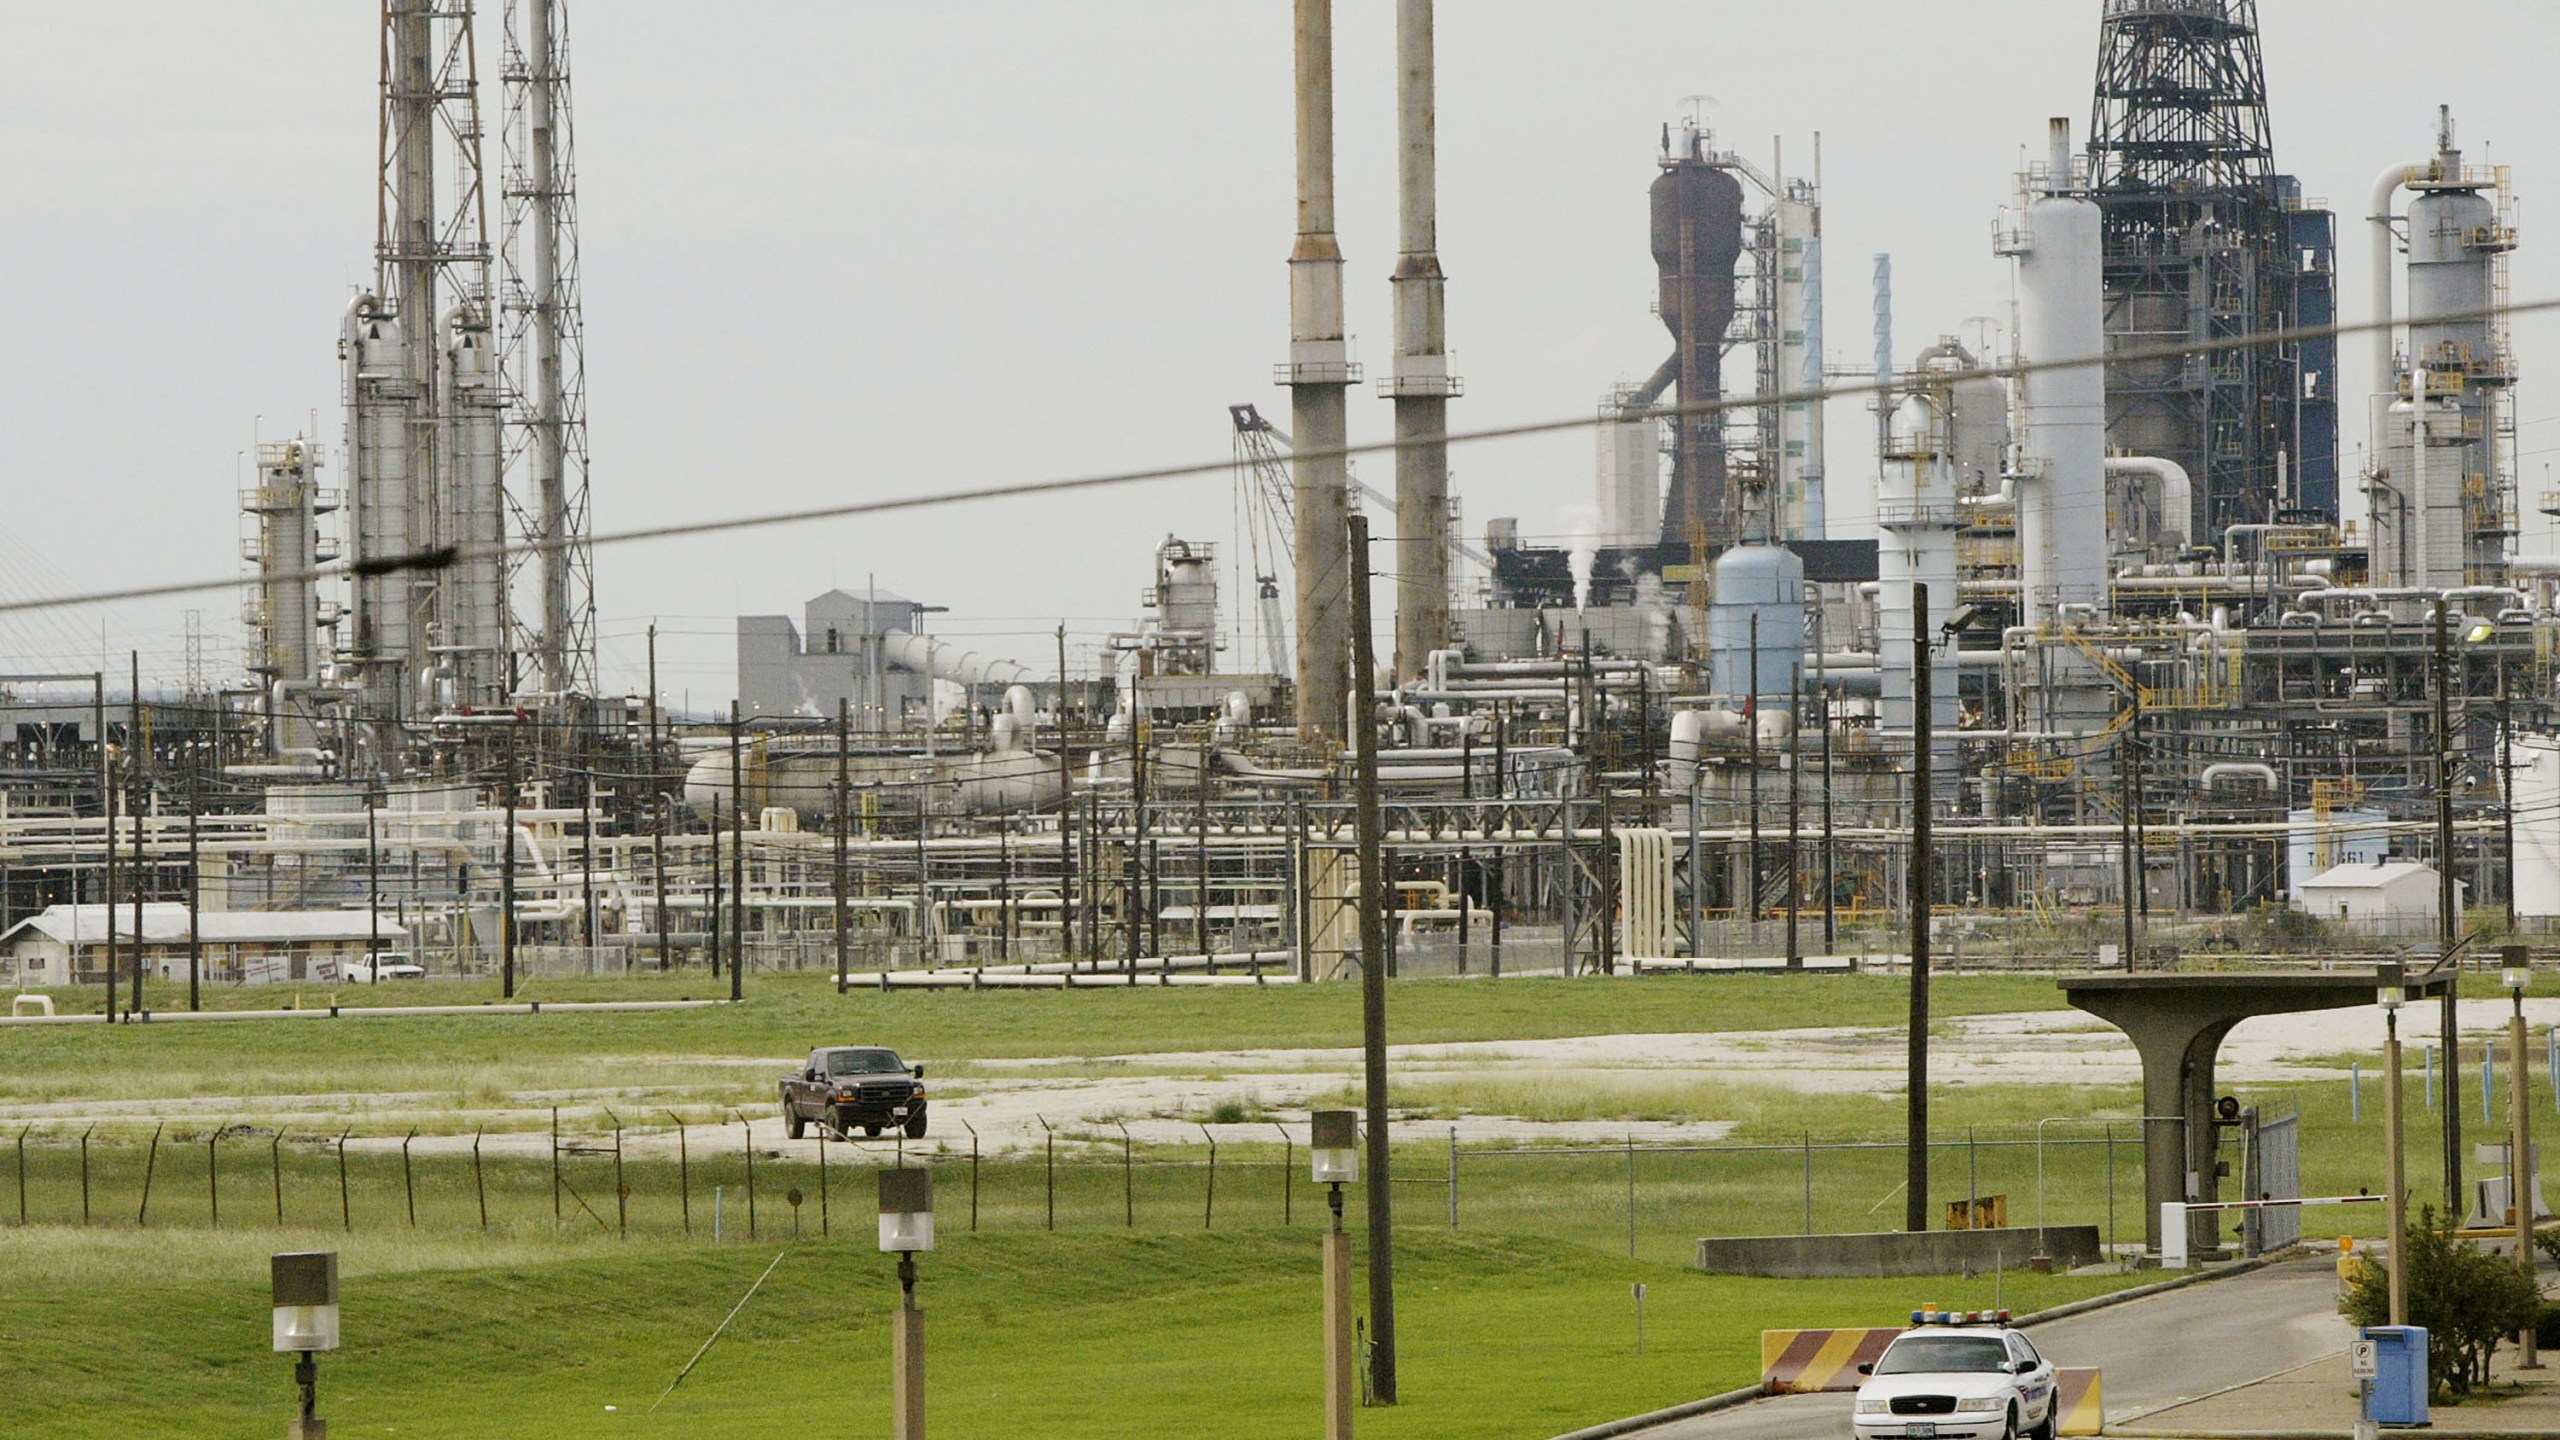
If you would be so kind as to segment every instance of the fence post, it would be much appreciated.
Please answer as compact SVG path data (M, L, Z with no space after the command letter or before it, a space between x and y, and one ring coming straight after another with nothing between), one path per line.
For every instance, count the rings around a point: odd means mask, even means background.
M1054 1130L1042 1115L1035 1114L1035 1120L1042 1124L1044 1131L1046 1155L1045 1175L1047 1208L1046 1229L1055 1232L1055 1150Z
M82 1224L85 1229L91 1222L91 1197L89 1143L95 1128L93 1123L83 1134L81 1141L81 1162Z
M32 1127L31 1123L23 1128L16 1142L16 1164L19 1222L22 1227L28 1224L28 1214L25 1151L26 1138Z
M156 1153L166 1124L156 1126L149 1148L145 1176L137 1219L137 1227L147 1227L147 1212L154 1176L156 1172Z
M1627 1219L1628 1254L1631 1259L1635 1258L1637 1247L1636 1188L1636 1150L1633 1136L1629 1131L1626 1141Z
M1275 1122L1275 1128L1282 1132L1284 1143L1284 1156L1282 1168L1284 1209L1283 1219L1285 1227L1292 1222L1294 1179L1294 1138L1286 1127Z
M2351 1122L2361 1123L2361 1075L2360 1062L2351 1060Z
M411 1148L416 1132L414 1125L403 1141L401 1153L402 1157L404 1188L408 1224L412 1229L416 1229L414 1182L411 1155Z
M751 1244L757 1237L757 1220L752 1123L740 1112L733 1110L733 1115L740 1121L744 1135L744 1148L746 1164L745 1184L747 1199ZM733 966L739 962L733 956Z
M964 1128L970 1134L972 1142L970 1179L970 1228L973 1233L979 1228L980 1141L973 1126L963 1119Z
M680 1195L684 1234L690 1237L689 1156L685 1126L680 1116L669 1109L670 1118L677 1124L679 1143Z
M271 1182L273 1188L276 1223L280 1228L285 1223L281 1184L280 1151L282 1132L280 1126L271 1137L270 1157L271 1161Z
M1448 1206L1449 1226L1454 1232L1459 1226L1459 1151L1457 1126L1451 1125L1449 1132L1448 1178Z
M2112 1256L2117 1241L2115 1207L2116 1194L2115 1185L2115 1140L2112 1122L2106 1126L2105 1137L2106 1143L2105 1156L2108 1232L2108 1246Z
M482 1165L481 1148L485 1129L475 1129L474 1145L472 1151L472 1165L480 1227L485 1233L488 1223L484 1175Z
M562 1223L562 1180L560 1152L558 1109L555 1105L551 1110L550 1137L550 1157L555 1229Z
M1204 1230L1214 1228L1214 1213L1217 1143L1204 1123L1201 1128L1208 1147L1208 1159L1204 1211Z
M1125 1123L1114 1121L1115 1125L1122 1130L1124 1145L1124 1227L1134 1228L1134 1185L1133 1144Z
M219 1229L218 1152L218 1144L223 1128L218 1126L207 1135L208 1153L208 1187L210 1228Z
M342 1131L337 1146L338 1171L341 1184L342 1212L342 1229L352 1232L351 1205L346 1154L346 1143L352 1127Z
M1814 1234L1813 1217L1813 1149L1808 1128L1804 1135L1803 1164L1803 1233L1808 1236Z
M618 1116L608 1107L607 1112L613 1123L615 1184L617 1205L617 1226L618 1238L628 1240L627 1212L628 1187L625 1181L622 1129Z
M821 1238L831 1237L831 1227L826 1128L822 1125L819 1129L818 1140L818 1164L821 1207Z

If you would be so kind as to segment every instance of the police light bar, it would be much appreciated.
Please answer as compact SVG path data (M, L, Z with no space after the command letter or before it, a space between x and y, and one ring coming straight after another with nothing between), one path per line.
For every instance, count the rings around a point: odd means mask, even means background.
M1932 1304L1911 1311L1910 1324L1916 1327L1926 1326L2010 1324L2011 1311L2005 1308L1995 1310L1941 1311Z

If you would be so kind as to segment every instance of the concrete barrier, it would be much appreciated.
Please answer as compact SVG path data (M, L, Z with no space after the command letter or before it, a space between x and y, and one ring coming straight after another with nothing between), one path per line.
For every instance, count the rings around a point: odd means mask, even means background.
M1979 1230L1702 1238L1697 1243L1697 1269L1708 1272L1775 1278L1828 1278L1938 1276L2026 1268L2031 1254L2048 1253L2058 1269L2094 1263L2101 1257L2096 1226L2053 1226Z
M1874 1362L1905 1327L1769 1330L1762 1331L1762 1384L1771 1394L1855 1391L1864 1379L1856 1366Z
M2093 1368L2057 1368L2056 1433L2061 1436L2097 1436L2103 1434L2103 1418L2101 1396L2101 1372Z

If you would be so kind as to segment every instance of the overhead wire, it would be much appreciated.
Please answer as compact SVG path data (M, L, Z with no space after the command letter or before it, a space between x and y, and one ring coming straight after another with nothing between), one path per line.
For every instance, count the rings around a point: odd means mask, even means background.
M1145 467L766 512L664 522L578 537L549 537L522 544L445 545L394 555L323 564L268 575L269 584L442 570L460 562L563 550L582 543L591 550L656 540L683 539L925 510L988 500L1075 494L1229 472L1235 463L1231 456L1209 461ZM2438 324L2560 310L2559 297L2389 321L2367 321L2115 350L2104 354L2049 360L2014 360L1883 380L1865 379L1763 396L1724 397L1648 408L1649 417L1680 418L1950 386L1966 380L2023 378L2034 374L2185 358L2362 334L2419 319ZM1614 422L1611 418L1580 412L1573 416L1293 451L1293 460L1324 461L1570 433ZM0 616L45 610L228 591L242 583L237 575L213 579L166 582L0 601Z

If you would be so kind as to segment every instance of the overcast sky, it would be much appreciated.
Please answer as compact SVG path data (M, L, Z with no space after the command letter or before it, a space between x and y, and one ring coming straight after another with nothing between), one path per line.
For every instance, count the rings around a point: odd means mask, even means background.
M571 7L597 530L1226 456L1231 401L1281 416L1292 192L1288 3L605 3ZM376 6L345 0L133 4L19 7L0 55L0 435L11 506L0 536L0 594L237 573L241 452L314 425L334 461L342 432L334 344L344 300L371 276L377 88ZM1461 428L1580 414L1666 354L1644 225L1659 128L1700 94L1722 143L1805 170L1821 132L1832 364L1866 362L1871 254L1894 254L1899 355L2005 308L2007 268L1990 254L1991 219L2049 114L2088 125L2098 0L1703 5L1695 0L1444 0L1440 7L1441 236ZM645 626L660 623L662 689L701 708L733 693L735 614L790 612L827 587L879 585L950 609L941 625L1042 666L1063 620L1082 669L1106 633L1135 623L1154 547L1167 533L1232 545L1234 488L1224 474L1111 492L607 549L596 560L605 685L638 688ZM2560 262L2531 224L2560 167L2560 5L2489 0L2437 11L2371 0L2266 0L2265 41L2279 164L2341 210L2344 319L2363 318L2366 195L2385 164L2428 158L2436 104L2453 103L2472 160L2513 165L2526 228L2513 276L2519 300L2560 296ZM1340 214L1356 351L1383 372L1394 239L1392 3L1337 4ZM0 620L0 665L87 669L138 646L147 684L182 678L185 610L200 609L212 679L238 664L237 592ZM1500 514L1543 536L1590 496L1591 441L1572 435L1460 449L1452 464L1470 535ZM2526 547L2551 549L2550 521L2532 512L2560 440L2560 320L2518 321ZM1863 412L1834 409L1834 534L1867 533ZM1351 406L1354 439L1384 438L1391 408L1362 389ZM490 129L497 128L495 9L480 48ZM2347 395L2365 394L2361 344L2348 344ZM2350 402L2344 444L2362 445L2361 407Z

